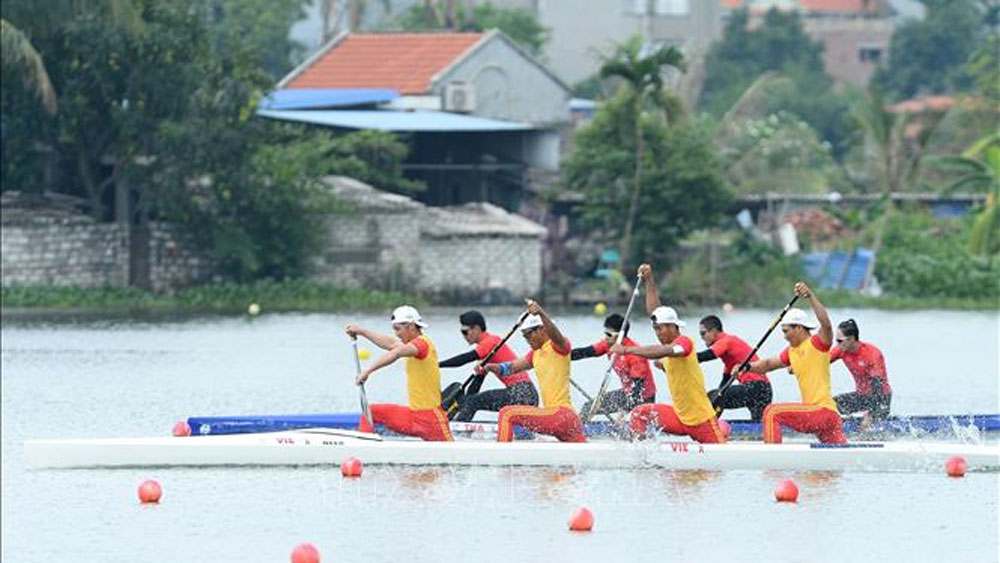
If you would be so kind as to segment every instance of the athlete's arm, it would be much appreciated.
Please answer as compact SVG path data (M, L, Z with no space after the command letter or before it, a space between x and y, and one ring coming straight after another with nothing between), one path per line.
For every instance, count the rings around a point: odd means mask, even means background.
M763 374L786 366L778 357L770 357L756 362L752 362L747 366L747 371ZM739 368L739 364L733 368L734 373Z
M685 355L683 347L675 344L663 344L640 346L622 346L617 344L611 348L609 352L629 355L633 355L649 359L657 359L665 357L677 356L681 356Z
M515 374L526 370L532 368L532 363L525 358L519 358L511 362L491 363L484 366L484 370L499 375L506 375Z
M697 358L699 363L713 360L718 358L717 357L710 347L704 350L697 353Z
M399 343L398 345L389 350L378 358L374 360L372 364L363 370L357 379L358 384L364 383L370 376L374 372L382 368L391 364L401 357L411 357L419 355L419 351L416 345L412 343Z
M643 279L645 286L645 302L647 314L652 314L652 311L661 305L658 295L658 289L655 282L651 266L645 263L639 266L638 273Z
M467 352L456 355L443 361L439 362L439 367L446 368L459 367L469 363L477 361L479 357L475 349Z
M596 351L593 345L577 348L572 349L571 354L571 360L576 360L589 358L596 357L599 355Z
M816 296L804 282L798 282L795 287L795 292L801 297L809 299L812 308L820 324L820 329L817 335L826 347L829 348L833 341L833 334L832 323L828 314L825 308Z
M400 340L394 336L387 335L370 330L355 324L350 324L345 329L348 335L353 337L362 336L381 348L386 350L390 350L401 344Z

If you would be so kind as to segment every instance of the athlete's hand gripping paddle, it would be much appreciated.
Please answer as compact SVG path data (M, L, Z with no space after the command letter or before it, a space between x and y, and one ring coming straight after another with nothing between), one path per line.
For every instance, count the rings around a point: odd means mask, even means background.
M374 424L369 404L367 398L364 383L359 383L360 397L360 403L362 415L366 420L370 428L374 429ZM356 335L351 335L351 340L354 359L356 367L356 375L361 376L361 367Z

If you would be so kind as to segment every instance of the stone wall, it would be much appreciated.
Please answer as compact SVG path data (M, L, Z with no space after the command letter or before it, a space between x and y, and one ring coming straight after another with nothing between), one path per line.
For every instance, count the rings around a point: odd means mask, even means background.
M158 222L150 224L149 243L149 260L151 288L157 292L165 292L211 281L216 275L216 270L212 261L199 252L193 240L176 225Z
M83 287L122 286L128 284L128 233L116 224L98 224L83 217L52 218L42 216L36 220L3 221L2 230L2 286L21 285L75 286Z
M425 293L442 296L472 294L483 296L491 295L493 299L514 302L526 297L537 296L540 289L542 244L541 239L534 237L456 236L444 238L425 238L420 247L420 290Z

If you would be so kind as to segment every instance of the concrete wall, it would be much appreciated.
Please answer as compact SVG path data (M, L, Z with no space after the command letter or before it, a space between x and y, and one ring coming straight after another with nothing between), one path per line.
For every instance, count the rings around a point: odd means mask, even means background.
M508 237L463 236L442 238L426 238L420 246L421 269L420 282L421 290L433 294L460 293L467 290L481 295L503 289L511 300L538 295L542 276L541 251L542 240L536 237Z
M552 75L524 57L504 38L496 36L436 80L432 92L443 96L445 87L449 82L463 82L475 86L475 110L471 113L478 116L544 125L568 123L570 119L568 104L570 93L559 85Z
M893 23L890 19L856 18L811 18L804 20L804 29L809 36L824 43L823 55L825 71L833 78L836 83L862 87L866 85L880 64L888 64L888 45L893 32ZM863 61L860 57L861 47L880 50L880 61Z

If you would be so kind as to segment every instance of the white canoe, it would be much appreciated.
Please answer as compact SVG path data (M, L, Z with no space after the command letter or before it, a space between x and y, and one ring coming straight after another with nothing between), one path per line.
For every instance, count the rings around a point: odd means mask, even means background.
M606 440L575 444L536 440L501 443L481 441L425 442L414 440L384 440L374 435L334 429L312 429L272 433L212 436L52 440L28 440L24 444L26 466L32 468L142 467L280 465L339 465L346 457L357 457L367 464L511 466L557 466L728 470L749 469L941 472L948 457L963 456L970 471L995 471L1000 469L1000 446L926 442L854 443L844 446L801 443L769 444L742 442L717 445L675 441L651 440L639 443Z

